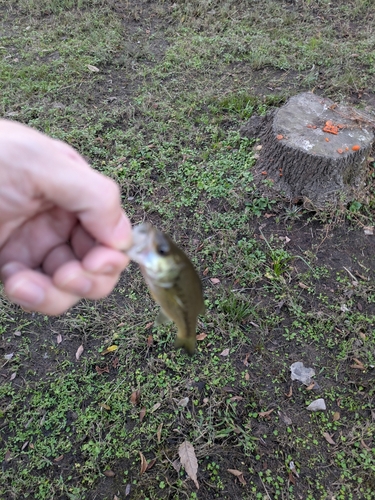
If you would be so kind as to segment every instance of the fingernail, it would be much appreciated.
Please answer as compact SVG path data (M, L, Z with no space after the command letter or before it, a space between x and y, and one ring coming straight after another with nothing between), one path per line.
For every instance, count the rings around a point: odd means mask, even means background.
M24 307L33 307L42 303L45 299L45 292L43 288L36 284L24 279L19 281L8 290L7 292L12 301Z
M120 250L124 251L128 249L132 246L132 231L131 224L127 216L123 213L119 221L114 230L112 235L113 241L114 246Z

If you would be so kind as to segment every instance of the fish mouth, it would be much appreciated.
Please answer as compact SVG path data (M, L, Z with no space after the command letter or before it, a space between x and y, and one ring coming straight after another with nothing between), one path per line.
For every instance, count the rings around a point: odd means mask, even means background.
M152 247L153 231L151 224L147 223L142 223L133 227L133 244L131 248L127 250L127 254L130 259L140 264L143 264Z

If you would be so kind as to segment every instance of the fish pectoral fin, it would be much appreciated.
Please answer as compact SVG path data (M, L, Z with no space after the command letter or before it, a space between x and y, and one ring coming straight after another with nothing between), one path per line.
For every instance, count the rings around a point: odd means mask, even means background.
M171 319L166 315L162 309L160 309L159 313L154 322L154 326L156 326L169 323L171 322Z

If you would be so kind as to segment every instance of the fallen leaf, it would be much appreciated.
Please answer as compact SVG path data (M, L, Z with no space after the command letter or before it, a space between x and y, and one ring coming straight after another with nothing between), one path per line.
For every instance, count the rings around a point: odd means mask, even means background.
M59 334L58 333L56 341L58 345L59 344L62 342L62 336L63 335Z
M245 357L242 361L245 366L248 366L249 365L248 360L250 356L250 353L247 353Z
M178 453L180 458L181 465L184 467L185 471L189 477L193 480L197 489L199 489L199 484L197 480L197 476L198 464L193 445L189 441L184 441L179 447Z
M315 385L315 382L314 381L306 387L306 390L309 391L313 389Z
M363 332L359 332L359 335L362 340L366 340L367 338L367 337Z
M287 392L287 394L284 395L289 398L292 397L293 393L293 389L291 384L288 394Z
M250 380L250 376L249 372L246 372L245 375L245 380L248 381Z
M150 470L155 464L157 460L155 457L154 459L150 460L150 462L148 463L146 471Z
M130 399L131 404L135 405L139 404L140 400L140 390L137 390L132 392Z
M205 268L204 272L203 270L203 275L206 276L208 274L209 270L208 266L207 268Z
M107 477L115 477L116 473L111 470L107 470L102 473Z
M374 227L370 226L366 227L364 227L364 231L365 235L373 235L374 233Z
M91 72L98 72L100 71L99 68L98 68L95 66L88 64L87 67Z
M14 380L16 378L17 374L15 371L14 373L12 373L10 377L10 381Z
M229 355L229 348L227 348L223 350L220 354L221 356L225 357Z
M354 365L350 365L351 368L359 369L361 370L365 370L365 367L361 361L356 358L353 358L353 361L355 361L355 363Z
M164 423L160 423L159 427L158 425L157 434L157 443L160 444L161 440L161 435L163 424Z
M179 406L186 407L189 402L189 397L184 397L186 398L183 398L177 402L178 407Z
M146 324L145 329L149 329L151 326L152 328L152 326L154 322L150 322Z
M14 335L20 337L22 335L21 331L17 331L13 332Z
M151 414L152 413L158 409L159 407L160 409L161 403L159 402L155 404L154 405L151 409L150 412L151 410Z
M299 282L298 285L300 288L305 289L309 289L309 287L302 282Z
M292 472L289 472L289 478L288 478L290 482L294 485L296 484L296 479Z
M269 419L270 414L275 410L273 409L263 412L259 412L258 415L260 417Z
M244 481L243 473L241 471L233 469L227 469L227 471L237 477L241 484L245 485L247 484L245 480Z
M328 432L324 432L323 435L326 440L329 444L334 445L336 444L329 433Z
M11 457L11 453L10 450L7 450L4 457L4 461L7 462L9 461Z
M334 421L338 421L340 418L340 413L336 411L333 415L332 420Z
M216 278L210 278L210 280L212 284L216 284L220 283L220 279Z
M23 451L27 446L29 442L30 441L27 441L22 445L21 450Z
M230 398L230 402L240 401L244 399L242 396L237 396L239 395L235 396L234 396Z
M98 374L101 375L104 373L109 373L109 370L108 366L103 367L105 368L98 367L100 366L96 365L95 369Z
M56 463L60 462L64 457L64 456L63 454L59 456L54 459L53 461Z
M178 474L181 468L181 463L179 459L177 459L172 462L172 465L174 469L175 469Z
M100 406L101 407L106 410L109 411L111 409L110 406L104 403L101 403Z
M112 360L112 364L113 368L117 369L116 368L118 367L119 363L119 359L120 358L116 357Z
M153 344L153 335L149 335L147 339L147 347L150 348Z
M147 461L144 456L141 452L139 452L140 458L141 459L140 474L141 476L147 469L148 465Z
M128 496L130 494L131 488L131 484L127 484L126 488L125 489L125 496Z
M15 353L11 353L4 355L4 359L6 359L8 361L13 358L14 354Z
M105 355L112 352L116 351L118 348L118 346L116 345L112 345L110 346L103 351L102 350L101 355Z
M292 425L292 421L290 417L289 417L285 414L280 411L278 411L278 414L281 419L284 423L284 424L288 426Z
M84 349L83 345L80 345L76 352L76 360L78 361L84 350Z
M142 422L145 416L146 412L146 408L144 407L143 407L140 412L139 419L140 417L140 422Z
M197 335L196 338L197 341L201 341L205 339L207 336L207 334L205 333L201 333Z

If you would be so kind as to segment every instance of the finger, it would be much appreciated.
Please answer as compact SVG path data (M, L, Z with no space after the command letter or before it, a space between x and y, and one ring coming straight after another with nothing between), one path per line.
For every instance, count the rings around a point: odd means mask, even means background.
M2 267L1 274L4 284L4 291L11 301L29 310L38 312L49 315L60 315L66 311L80 300L79 296L68 293L54 286L51 278L39 272L26 268L21 264L12 262Z
M90 168L88 164L77 159L78 153L65 144L55 140L54 145L59 154L55 153L55 162L54 169L49 168L44 178L40 180L44 185L43 193L61 207L76 214L82 224L99 242L117 249L125 250L131 246L132 240L131 224L122 209L119 187L114 181Z
M71 245L76 256L81 261L87 253L95 246L97 245L96 240L83 228L81 224L77 224L73 230L70 239Z
M50 251L43 261L42 268L45 274L52 276L58 268L68 262L74 260L78 259L69 245L65 243L62 244L57 246Z
M128 265L129 261L128 257L124 253L99 246L92 249L82 262L77 261L71 261L57 269L53 277L53 281L56 286L67 292L91 299L98 299L106 296L112 291L118 280L123 269Z

